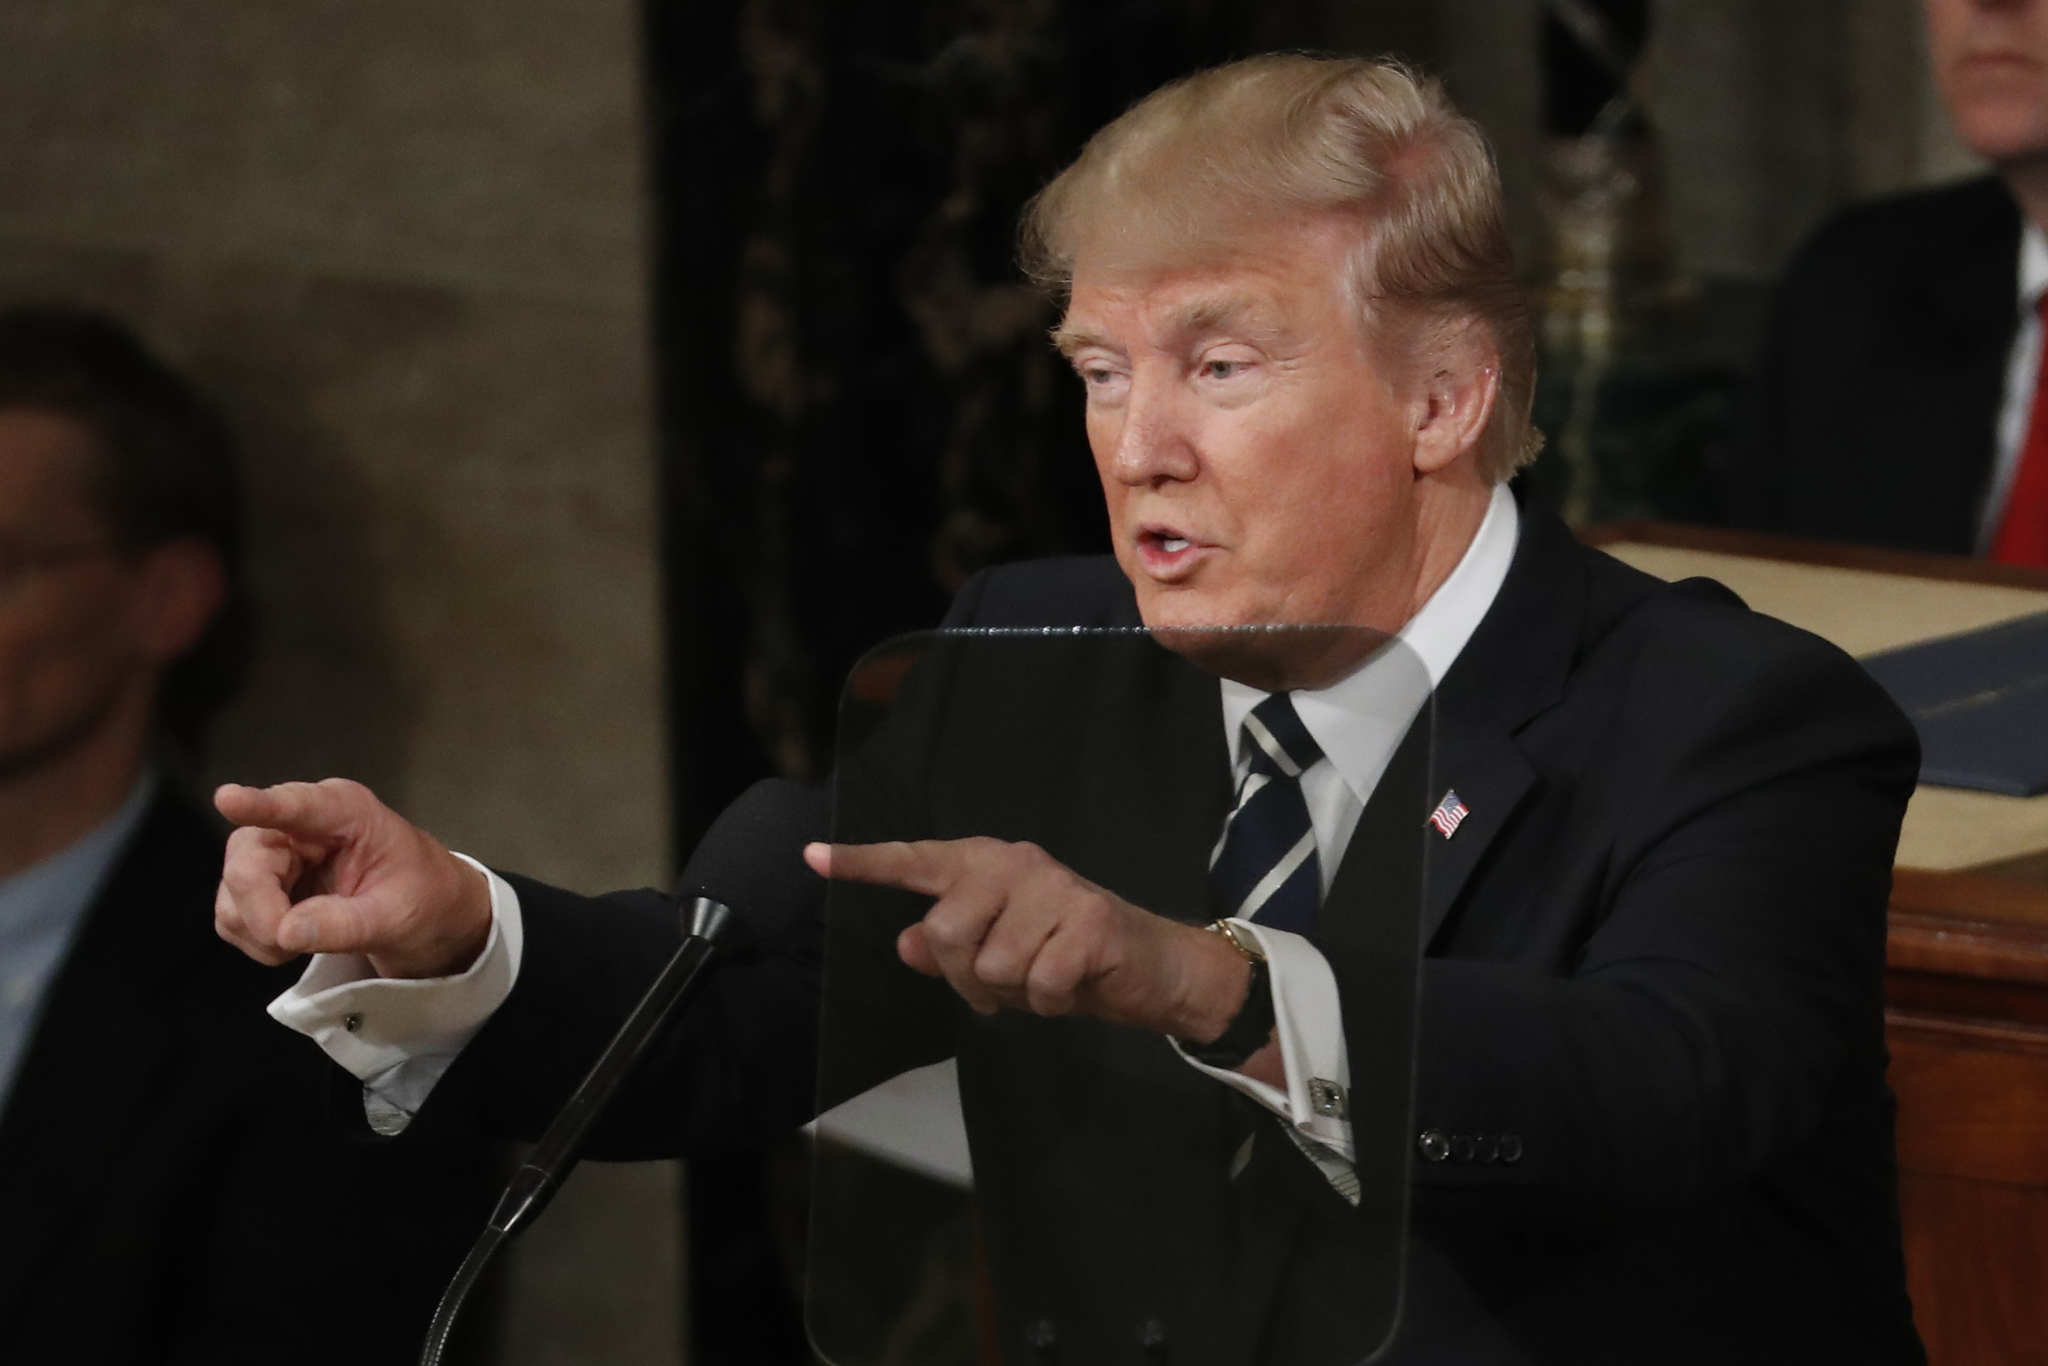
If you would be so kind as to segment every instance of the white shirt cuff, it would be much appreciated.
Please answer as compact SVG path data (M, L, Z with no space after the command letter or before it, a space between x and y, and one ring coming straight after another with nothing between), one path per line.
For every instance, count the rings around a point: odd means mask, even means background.
M1255 937L1265 952L1286 1081L1284 1091L1233 1070L1212 1067L1187 1057L1189 1064L1243 1093L1285 1120L1293 1131L1348 1162L1355 1156L1348 1114L1350 1077L1341 1006L1334 975L1320 951L1303 936L1235 919L1230 922Z
M486 945L474 963L461 974L425 979L377 978L366 956L336 954L315 955L298 982L268 1005L270 1016L313 1040L336 1062L364 1082L367 1111L380 1132L395 1132L417 1109L455 1057L512 992L523 952L523 927L517 895L504 880L467 855L455 855L484 873L490 886L492 921Z

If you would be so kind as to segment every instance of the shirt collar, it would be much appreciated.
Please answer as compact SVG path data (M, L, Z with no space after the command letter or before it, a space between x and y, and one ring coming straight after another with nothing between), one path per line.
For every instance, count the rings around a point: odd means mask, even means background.
M2018 300L2022 313L2030 313L2038 307L2043 296L2048 294L2048 235L2029 219L2023 228L2018 268Z
M1519 512L1512 493L1502 484L1495 486L1484 519L1455 569L1396 636L1407 648L1382 651L1343 680L1324 688L1294 692L1296 713L1361 803L1368 800L1390 752L1434 687L1440 683L1495 600L1508 573L1519 540ZM1244 717L1270 694L1226 678L1221 684L1224 721L1233 769L1240 761Z
M153 771L144 771L118 809L98 827L65 848L0 882L0 945L45 933L83 918L144 817L154 795L157 781Z

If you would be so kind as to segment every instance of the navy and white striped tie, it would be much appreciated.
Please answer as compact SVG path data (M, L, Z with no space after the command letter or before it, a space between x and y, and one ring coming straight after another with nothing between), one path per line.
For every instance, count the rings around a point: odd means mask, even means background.
M1212 856L1212 884L1222 916L1246 919L1284 931L1305 932L1313 922L1323 886L1310 816L1299 783L1300 775L1320 759L1323 753L1298 716L1287 693L1275 693L1252 710L1243 722L1243 750L1250 762L1234 807Z

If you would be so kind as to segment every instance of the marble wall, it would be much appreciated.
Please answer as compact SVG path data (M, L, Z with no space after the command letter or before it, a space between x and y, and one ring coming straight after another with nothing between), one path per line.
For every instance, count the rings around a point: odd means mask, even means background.
M458 849L588 889L664 881L669 864L657 538L645 315L646 261L637 9L623 0L567 6L522 0L268 4L257 0L15 0L0 8L0 300L68 298L124 314L222 403L245 438L265 641L247 697L225 718L210 760L214 775L255 781L336 773L359 777ZM677 1172L650 1167L589 1172L516 1255L504 1362L671 1362L679 1357Z

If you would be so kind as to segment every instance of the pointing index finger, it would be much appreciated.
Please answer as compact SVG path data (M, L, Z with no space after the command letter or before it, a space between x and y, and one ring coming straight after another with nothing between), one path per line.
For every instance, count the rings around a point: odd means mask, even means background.
M805 849L806 860L819 874L833 879L892 886L931 896L941 896L948 890L958 872L959 854L950 841L920 841L867 844L813 844Z
M215 805L222 815L237 825L266 827L311 840L328 841L342 836L351 816L339 795L317 784L294 782L261 788L225 783L215 792Z

